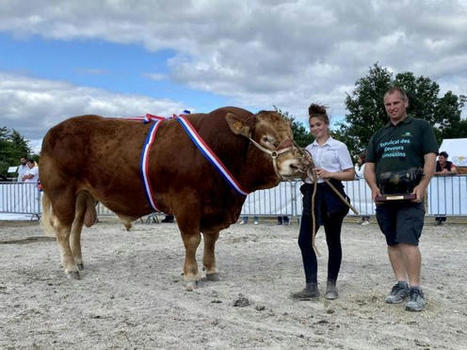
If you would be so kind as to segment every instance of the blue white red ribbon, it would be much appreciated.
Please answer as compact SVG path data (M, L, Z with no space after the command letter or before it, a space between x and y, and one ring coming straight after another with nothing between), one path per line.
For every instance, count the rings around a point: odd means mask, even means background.
M167 118L159 116L151 115L152 114L147 114L143 117L136 117L124 118L126 119L139 121L143 121L145 124L150 122L153 121L158 121L167 119Z
M181 115L175 118L182 126L185 130L195 145L200 151L203 155L220 173L233 189L242 195L247 196L249 193L243 190L240 185L235 179L219 158L215 154L199 135L192 125L186 118L185 116Z
M143 181L145 193L148 201L153 209L156 211L160 211L157 206L153 196L153 192L149 178L149 155L150 151L155 139L157 131L161 122L164 118L160 117L158 118L153 118L154 123L151 125L144 144L143 149L141 156L140 163L141 176ZM147 123L151 121L148 117L148 121L143 122Z
M186 119L185 115L191 113L185 109L184 114L178 116L174 115L173 117L180 123L190 138L203 155L220 173L232 188L240 194L246 196L250 193L245 191L244 191L226 167L199 135L190 122ZM151 148L155 140L157 132L162 120L168 119L167 118L147 114L143 117L127 118L134 120L139 120L145 123L154 122L150 127L144 143L140 161L140 169L146 197L152 208L156 211L160 211L155 201L149 177L149 156Z

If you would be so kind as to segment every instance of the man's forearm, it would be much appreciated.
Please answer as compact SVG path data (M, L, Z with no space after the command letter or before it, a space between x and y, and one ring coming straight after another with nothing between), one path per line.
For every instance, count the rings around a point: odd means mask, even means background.
M374 163L367 163L365 167L364 176L366 181L370 188L371 189L373 190L377 188L376 177L374 169Z
M420 180L420 185L424 186L426 188L428 185L431 179L435 173L436 167L436 154L434 153L429 153L424 156L424 161L425 161L423 170L424 174L421 181Z

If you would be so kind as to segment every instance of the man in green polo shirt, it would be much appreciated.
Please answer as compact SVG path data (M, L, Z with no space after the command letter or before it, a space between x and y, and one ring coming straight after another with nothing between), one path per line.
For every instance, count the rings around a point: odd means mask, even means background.
M397 282L386 299L387 303L394 304L403 302L409 296L406 306L407 311L421 311L426 303L425 298L420 286L421 256L418 244L423 227L425 210L424 201L426 189L435 170L435 163L438 147L432 128L427 121L413 118L408 116L406 110L409 102L406 94L401 88L393 87L387 91L384 97L385 108L389 118L389 123L376 132L370 140L367 151L367 161L365 171L365 178L372 191L373 200L382 193L387 194L401 189L399 181L391 181L396 186L387 186L387 178L394 174L400 180L400 174L409 173L405 180L411 193L416 196L414 200L393 202L376 203L376 217L381 230L386 237L388 248L388 254ZM411 173L417 174L417 168L422 176L410 176Z

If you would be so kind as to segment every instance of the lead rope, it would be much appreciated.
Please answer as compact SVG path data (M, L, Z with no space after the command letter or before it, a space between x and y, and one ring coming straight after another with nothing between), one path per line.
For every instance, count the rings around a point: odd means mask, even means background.
M311 199L311 205L312 227L312 231L311 244L312 248L317 256L320 257L321 255L317 247L315 241L316 243L315 237L317 233L316 227L315 204L315 198L317 190L317 178L316 174L313 169L315 168L311 153L306 150L301 148L294 142L295 146L297 147L303 158L305 158L309 162L308 166L307 175L309 177L313 180L313 191Z
M309 154L310 167L307 172L308 176L313 179L313 191L311 201L311 205L312 227L312 237L311 244L313 249L318 257L322 256L321 255L316 245L316 239L315 239L317 232L316 226L315 205L315 198L317 191L317 184L318 180L315 172L314 169L315 168L314 163L312 159L311 154Z

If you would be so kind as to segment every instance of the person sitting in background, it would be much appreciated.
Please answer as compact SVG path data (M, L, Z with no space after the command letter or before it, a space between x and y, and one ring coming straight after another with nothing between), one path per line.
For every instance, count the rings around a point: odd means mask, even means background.
M366 158L366 152L361 152L358 157L357 162L355 165L354 170L355 168L355 174L357 179L364 179L364 173ZM369 220L371 216L363 215L359 224L362 225L368 225L370 224Z
M290 221L288 216L278 216L277 219L277 224L280 225L284 224L285 225L289 225L289 223Z
M39 170L37 166L35 164L34 160L30 159L27 162L28 169L23 176L21 180L24 182L33 183L37 183L39 179Z
M438 159L436 163L436 170L434 175L437 176L444 176L453 175L457 174L457 169L455 165L451 162L447 160L448 156L447 152L443 151L439 153ZM445 216L436 216L435 221L437 225L442 225L445 221L446 223L447 217Z
M455 165L451 162L447 160L448 158L448 154L444 151L443 151L439 153L438 159L436 163L436 170L434 175L442 176L451 175L457 174L457 169Z
M240 223L241 225L249 223L248 222L248 218L249 220L248 216L244 216L243 215L242 220ZM258 217L256 216L254 216L254 224L257 225L258 225Z

